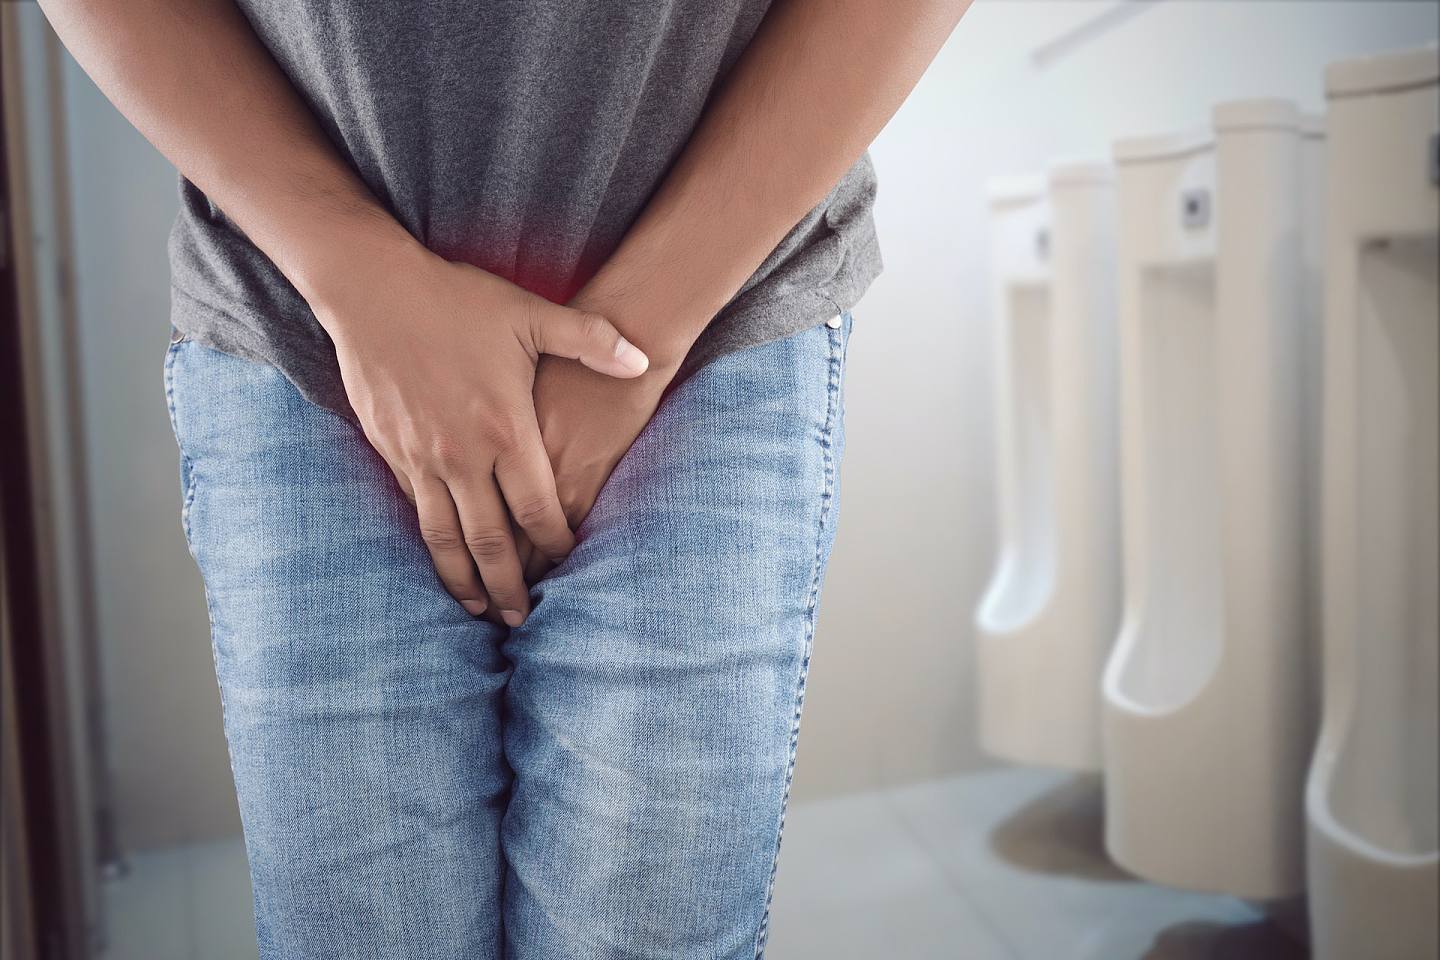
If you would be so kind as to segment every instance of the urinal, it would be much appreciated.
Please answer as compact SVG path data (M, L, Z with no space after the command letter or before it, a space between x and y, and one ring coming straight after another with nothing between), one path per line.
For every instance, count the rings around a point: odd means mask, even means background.
M1008 701L1015 685L1008 679L1009 658L996 659L997 642L1020 635L1032 624L1052 593L1056 563L1053 517L1055 508L1054 455L1051 397L1051 246L1050 213L1042 177L1020 177L992 181L989 190L991 221L991 300L994 319L997 485L999 508L997 565L976 612L978 725L981 748L1004 756L1014 736L1014 716Z
M1326 72L1329 145L1327 190L1324 495L1324 658L1323 719L1306 790L1312 944L1319 960L1434 958L1440 951L1436 909L1440 901L1440 854L1437 850L1437 742L1440 648L1437 441L1437 352L1437 246L1440 103L1440 60L1434 48L1331 65Z
M1114 149L1118 168L1122 459L1125 598L1123 622L1103 678L1107 849L1120 865L1155 882L1265 901L1291 897L1303 888L1301 800L1314 714L1305 608L1301 417L1305 297L1301 247L1303 195L1301 117L1289 102L1258 100L1220 104L1213 113L1214 133L1122 141Z
M1033 192L1020 204L1014 191L993 193L1001 352L999 387L1002 516L999 560L990 586L976 613L981 746L994 756L1017 762L1080 770L1099 769L1099 677L1118 622L1120 601L1115 376L1116 359L1114 269L1115 224L1113 174L1106 163L1064 163L1050 168L1047 205ZM1048 299L1045 286L1048 235Z

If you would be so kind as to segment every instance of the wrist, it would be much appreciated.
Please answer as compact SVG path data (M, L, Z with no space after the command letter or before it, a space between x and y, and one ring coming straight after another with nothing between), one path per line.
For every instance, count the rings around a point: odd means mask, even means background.
M331 328L347 312L336 308L355 298L358 289L369 278L411 275L435 257L380 207L372 207L338 212L312 221L294 233L286 275L334 339L340 331Z
M632 382L639 386L659 385L657 392L662 391L678 371L693 344L708 323L710 316L699 317L694 310L668 302L664 296L657 296L652 284L622 283L614 275L603 270L570 301L570 306L598 313L605 317L632 343L645 352L650 362L647 372Z

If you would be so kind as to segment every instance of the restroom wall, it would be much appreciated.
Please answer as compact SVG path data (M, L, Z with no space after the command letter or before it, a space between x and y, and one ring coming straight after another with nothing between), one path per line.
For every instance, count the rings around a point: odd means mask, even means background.
M800 799L961 771L985 764L975 744L971 616L991 573L995 535L992 372L985 181L992 176L1040 171L1052 158L1106 157L1111 139L1206 124L1215 100L1259 96L1289 97L1310 110L1323 106L1322 67L1336 58L1433 42L1440 13L1434 3L1299 2L1295 0L1115 2L977 0L911 98L882 133L872 151L880 179L876 213L887 269L857 308L847 385L848 437L839 530L817 633L795 789ZM1074 28L1088 35L1039 66L1032 57Z
M1030 59L1035 48L1119 5L1105 2L980 0L872 151L881 178L877 218L888 269L857 308L847 387L848 449L843 471L841 521L817 633L795 791L798 799L815 798L973 768L984 763L975 746L971 693L971 614L990 571L994 512L991 357L983 184L992 175L1038 170L1055 155L1103 155L1112 137L1204 122L1214 99L1259 94L1290 96L1312 107L1321 103L1320 68L1337 56L1416 43L1436 36L1435 7L1428 3L1290 2L1229 3L1183 0L1132 4L1128 17L1040 69ZM166 419L160 369L167 336L168 290L164 242L177 205L173 173L67 59L64 90L74 196L79 338L109 753L122 844L133 850L238 831L211 664L201 584L180 535L176 454Z

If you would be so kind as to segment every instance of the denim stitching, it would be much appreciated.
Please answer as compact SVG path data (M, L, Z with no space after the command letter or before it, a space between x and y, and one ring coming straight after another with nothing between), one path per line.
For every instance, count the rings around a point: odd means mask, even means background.
M197 567L201 568L199 553L192 537L190 516L198 485L194 466L181 441L174 392L174 367L179 347L189 339L182 335L179 339L172 340L167 350L164 368L164 382L168 411L185 473L181 519L188 550ZM216 641L216 607L202 567L200 571L209 627L212 658L215 668L221 709L222 727L227 743L227 757L234 782L238 782L233 753L229 748L228 706L224 685L219 676L219 653ZM248 859L248 840L246 844Z
M825 535L830 518L834 496L835 464L833 453L833 439L839 407L844 331L823 326L829 336L829 352L826 419L820 440L822 450L824 475L815 555L807 600L806 627L801 666L797 683L784 790L782 796L774 855L767 887L765 907L756 936L756 960L763 960L768 934L768 926L785 820L797 754L798 738L814 633L821 573L824 565Z
M195 494L195 481L193 465L179 438L178 418L174 394L174 378L173 369L179 347L184 340L172 340L167 350L164 367L164 379L167 407L173 432L175 436L185 476L185 486L181 514L182 528L187 542L193 557L194 551L191 542L189 515Z

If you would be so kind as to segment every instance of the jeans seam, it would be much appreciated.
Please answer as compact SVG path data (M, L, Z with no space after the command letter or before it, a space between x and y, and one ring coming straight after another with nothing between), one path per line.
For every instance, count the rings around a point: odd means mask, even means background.
M229 747L229 726L226 722L228 707L224 684L220 679L218 647L215 640L216 609L213 596L205 579L198 551L192 538L191 515L198 485L193 461L185 450L181 440L175 398L173 369L180 346L189 340L182 335L172 339L167 351L164 368L164 383L168 413L180 456L184 474L184 486L181 515L182 527L188 550L200 573L206 608L212 658L215 667L221 709L222 725L227 745L227 757L233 782L239 783L233 755Z
M765 906L755 938L755 960L762 960L768 937L769 921L787 808L792 785L797 752L799 731L814 635L821 576L824 565L826 533L833 509L836 468L834 453L834 436L840 409L839 403L844 339L844 330L825 327L829 342L826 420L820 438L823 468L820 514L817 525L816 546L807 598L805 637L801 665L796 687L784 790L782 794L775 846L766 893Z
M173 369L177 353L177 349L184 339L172 340L166 354L165 367L165 388L167 407L174 436L175 435L185 479L181 514L182 530L193 557L194 551L191 542L190 512L194 499L196 486L193 463L185 450L181 441L174 392L174 376Z

